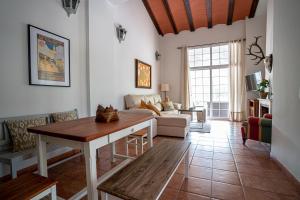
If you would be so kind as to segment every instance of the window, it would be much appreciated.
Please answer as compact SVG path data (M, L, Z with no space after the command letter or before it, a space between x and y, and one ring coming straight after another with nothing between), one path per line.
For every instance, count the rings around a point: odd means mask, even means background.
M229 96L229 70L228 66L229 62L229 46L224 44L222 45L217 45L195 48L188 49L190 72L190 83L191 87L190 96L190 104L193 106L203 106L207 108L208 117L215 118L228 118Z

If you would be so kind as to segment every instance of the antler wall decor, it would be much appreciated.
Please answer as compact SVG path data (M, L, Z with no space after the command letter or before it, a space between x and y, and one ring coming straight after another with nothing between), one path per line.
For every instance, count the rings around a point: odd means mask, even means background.
M263 50L259 45L258 42L259 38L263 37L261 36L255 36L257 37L253 37L255 38L255 42L251 44L250 45L248 49L247 47L248 53L245 54L248 55L252 57L251 59L250 57L251 60L256 61L255 64L256 65L257 65L266 58L265 57Z

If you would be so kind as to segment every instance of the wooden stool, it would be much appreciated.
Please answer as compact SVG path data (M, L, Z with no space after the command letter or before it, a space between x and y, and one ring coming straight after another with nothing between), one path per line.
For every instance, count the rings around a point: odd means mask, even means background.
M135 154L138 155L138 146L142 155L144 151L144 150L143 146L147 144L147 140L146 142L145 139L147 136L147 128L146 128L129 135L131 136L126 137L126 154L128 157L128 149L129 145L135 145Z
M43 177L39 175L31 174L27 174L17 178L4 183L0 185L0 199L11 200L37 200L42 198L48 195L49 194L51 194L51 198L52 200L56 200L56 184L57 182L52 180L48 178Z

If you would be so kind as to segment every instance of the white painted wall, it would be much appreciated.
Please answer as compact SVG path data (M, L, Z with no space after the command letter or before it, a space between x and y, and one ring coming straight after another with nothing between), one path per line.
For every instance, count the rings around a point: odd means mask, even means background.
M117 108L122 109L124 105L123 96L130 93L138 94L157 93L159 81L159 62L155 60L155 51L159 49L159 37L155 28L142 2L138 0L132 0L119 3L115 6L107 1L90 0L89 7L90 10L89 15L90 23L89 21L90 30L89 28L90 66L89 70L90 80L90 102L91 114L93 115L96 110L97 104L107 105L111 104ZM139 89L135 88L135 66L134 59L137 58L152 65L152 89ZM121 44L117 39L115 29L115 24L120 24L127 29L126 39Z
M289 0L288 2L279 0L274 0L274 34L273 51L274 55L273 88L274 95L273 102L273 122L271 154L275 157L300 181L300 161L299 157L300 151L299 116L300 110L300 99L299 94L300 82L299 51L300 41L299 37L300 33L300 27L295 25L300 17L299 8L300 10L300 1L296 0Z
M181 98L180 89L181 77L181 62L180 51L176 48L184 45L189 46L220 42L238 39L245 38L245 21L239 21L234 23L230 26L224 25L215 25L212 29L202 28L198 29L194 32L186 31L180 32L178 35L170 34L165 35L164 37L160 39L160 48L162 56L161 61L161 72L162 82L169 83L170 85L170 92L167 93L171 99L176 102L180 102Z
M40 113L45 113L68 110L78 108L80 115L83 116L87 115L86 62L86 34L85 30L86 10L86 1L82 0L77 13L69 18L61 5L61 0L2 0L0 8L0 98L0 117L16 116ZM27 24L31 24L70 39L71 49L71 88L39 86L32 86L28 85L28 67L27 34Z
M266 52L266 15L263 15L259 16L254 17L256 18L247 19L245 20L246 38L246 53L248 53L247 47L248 48L254 41L255 43L255 39L254 37L258 36L262 36L258 41L258 43L263 50L264 55ZM265 71L264 62L262 61L257 65L255 65L257 61L250 60L254 57L247 55L245 57L245 66L246 70L245 71L246 75L249 74L256 73L254 72L261 71L262 73L262 77L265 77ZM259 93L255 91L251 91L246 93L246 99L254 99L259 97ZM253 50L258 51L257 47Z
M267 15L266 32L266 55L269 55L273 53L273 37L274 27L274 23L273 18L274 20L274 0L268 0L267 5ZM266 71L266 79L270 79L272 83L272 78L273 72L269 73L270 72Z

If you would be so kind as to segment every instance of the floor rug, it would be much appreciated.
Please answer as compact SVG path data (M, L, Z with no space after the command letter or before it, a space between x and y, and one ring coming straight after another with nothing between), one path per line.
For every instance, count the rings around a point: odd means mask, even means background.
M190 132L195 132L206 133L210 133L211 129L211 128L210 124L206 123L203 123L203 127L202 128L202 123L195 122L191 122L190 127Z

